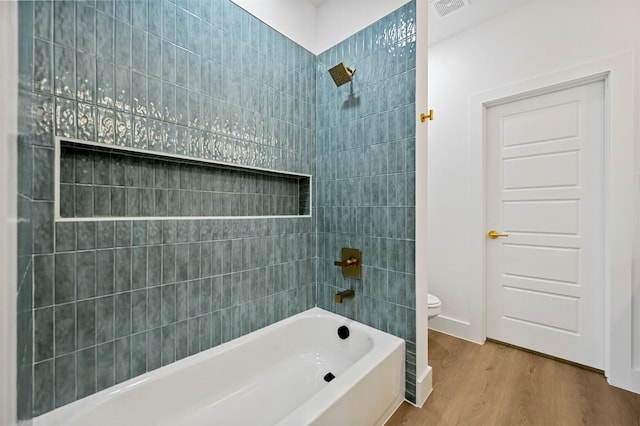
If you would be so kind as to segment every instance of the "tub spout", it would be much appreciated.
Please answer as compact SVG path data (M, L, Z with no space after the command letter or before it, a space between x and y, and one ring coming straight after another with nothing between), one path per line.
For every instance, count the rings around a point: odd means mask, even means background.
M348 290L341 291L336 293L335 298L335 302L338 303L342 303L343 299L353 298L355 295L355 291L350 289Z

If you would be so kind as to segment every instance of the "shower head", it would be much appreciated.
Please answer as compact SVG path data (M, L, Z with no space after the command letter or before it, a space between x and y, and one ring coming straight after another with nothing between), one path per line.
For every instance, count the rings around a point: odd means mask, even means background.
M353 74L355 73L355 69L352 69L348 67L342 62L328 70L335 83L338 87L348 82L352 81Z

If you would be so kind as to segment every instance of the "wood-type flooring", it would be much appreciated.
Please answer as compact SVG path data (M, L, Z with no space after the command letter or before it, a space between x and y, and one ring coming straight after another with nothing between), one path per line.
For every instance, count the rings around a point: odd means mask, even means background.
M404 402L387 423L387 426L439 425L506 426L529 425L552 426L560 425L627 426L640 426L640 395L611 386L600 373L494 342L489 341L482 346L430 330L429 335L429 363L433 368L433 391L421 409Z

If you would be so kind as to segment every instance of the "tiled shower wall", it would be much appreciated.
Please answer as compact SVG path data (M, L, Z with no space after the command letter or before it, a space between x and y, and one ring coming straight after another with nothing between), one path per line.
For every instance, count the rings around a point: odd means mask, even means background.
M318 306L346 316L406 339L406 398L415 402L415 128L415 1L403 7L318 56L317 95L317 175ZM333 261L340 259L342 246L362 249L362 280L346 279ZM352 83L336 87L326 70L342 61L356 70ZM338 304L334 302L334 292L348 288L354 289L357 295Z
M212 220L146 220L54 222L53 136L78 139L285 171L315 175L315 56L226 0L20 1L20 217L21 266L19 346L19 416L30 418L124 380L218 344L315 305L315 224L312 218Z

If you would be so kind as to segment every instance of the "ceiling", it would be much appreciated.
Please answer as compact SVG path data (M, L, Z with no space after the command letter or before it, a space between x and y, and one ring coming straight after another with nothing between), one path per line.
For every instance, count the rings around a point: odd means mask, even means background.
M464 31L503 13L520 6L530 0L427 0L430 4L429 11L429 44L433 44ZM442 17L440 15L435 7L435 3L442 3L444 2L463 4L465 5ZM332 2L334 3L338 2L344 5L350 2L354 3L359 0L305 0L316 8L318 14L321 8Z
M383 17L410 0L232 0L252 14L314 53L318 54ZM429 2L429 46L460 33L533 0L417 0ZM441 17L435 4L448 4L449 2L464 5Z
M442 17L440 15L434 6L435 0L428 0L431 5L428 10L429 16L429 45L431 45L465 31L484 22L488 21L499 15L521 6L531 0L464 0L464 6ZM315 1L323 1L321 0L312 0Z

